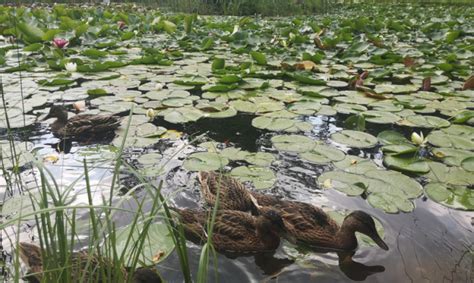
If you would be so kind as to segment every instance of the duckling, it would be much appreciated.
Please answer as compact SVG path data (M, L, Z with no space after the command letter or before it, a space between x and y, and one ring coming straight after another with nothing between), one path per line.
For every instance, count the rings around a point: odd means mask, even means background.
M58 119L50 125L53 133L56 137L67 139L65 138L80 140L87 140L109 136L113 134L114 130L120 126L120 121L119 117L111 115L97 115L87 114L77 115L69 119L67 110L62 106L52 105L48 114L43 120L54 117Z
M20 257L29 269L29 275L27 275L25 279L29 282L42 282L43 272L43 265L42 261L41 248L36 245L24 242L18 243ZM102 282L101 275L98 271L100 269L93 267L99 265L112 265L112 262L104 261L96 257L92 256L92 259L86 252L82 251L73 253L71 256L72 272L77 272L77 274L72 274L72 282L78 282L82 276L83 272L89 272L81 269L85 268L87 262L89 259L91 266L92 274L88 274L85 278L91 282ZM131 283L158 283L163 282L161 278L156 272L149 268L137 268L133 274ZM125 268L121 268L123 277L121 278L127 278L128 274ZM113 278L114 274L112 274L112 282L117 282ZM108 268L103 268L106 273Z
M242 254L268 252L273 251L279 247L280 241L280 237L284 232L284 226L281 216L275 211L270 209L255 217L245 212L232 210L221 210L217 213L212 234L212 242L215 249L220 252ZM206 241L208 236L207 225L208 213L203 211L199 211L192 209L185 209L171 208L179 214L179 218L184 228L186 236L192 239L200 239L201 243Z
M199 179L205 200L209 205L213 206L215 202L215 197L217 190L220 184L220 208L224 208L252 212L252 214L257 215L269 210L274 210L279 213L283 220L289 241L306 244L310 246L340 250L352 250L356 248L358 243L354 232L359 232L368 236L380 247L388 251L388 247L378 234L375 228L375 223L371 216L364 212L360 211L355 211L346 217L341 227L321 209L309 204L302 202L281 200L277 197L249 191L237 180L228 176L223 176L214 172L200 172Z

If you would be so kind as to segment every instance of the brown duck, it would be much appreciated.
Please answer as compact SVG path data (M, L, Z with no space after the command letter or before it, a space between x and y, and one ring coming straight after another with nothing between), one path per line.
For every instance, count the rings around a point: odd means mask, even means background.
M269 210L277 211L283 220L285 229L290 241L293 241L315 247L338 250L352 250L356 249L358 244L355 232L359 232L368 236L380 247L388 251L388 247L378 234L375 227L375 223L371 216L364 212L360 211L355 211L345 217L342 225L340 226L321 209L309 204L301 202L280 200L276 197L248 191L240 182L231 177L222 175L214 172L199 172L199 179L204 198L209 205L214 206L217 191L220 186L220 199L219 204L221 208L245 211L249 211L255 214L264 213Z
M53 105L44 120L50 118L57 118L57 120L50 125L53 133L56 137L65 139L88 140L98 138L107 137L113 135L115 129L120 126L120 121L119 117L111 115L99 115L85 114L77 115L69 119L67 110L63 106Z
M94 256L90 257L86 252L83 251L79 252L74 252L71 256L71 261L68 265L72 265L72 282L79 282L86 271L84 269L88 261L90 262L90 267L91 273L86 275L86 282L104 282L97 266L101 265L103 270L107 273L107 265L112 265L112 262L101 260ZM18 244L20 257L29 269L28 274L25 279L29 282L43 282L43 265L41 252L41 248L39 246L29 243L21 242ZM149 268L137 268L133 274L130 282L137 283L158 283L163 282L161 278L156 272ZM122 279L126 278L131 275L122 267ZM113 279L114 274L112 274L111 282L117 282L118 278Z
M233 210L222 210L218 211L214 224L214 228L212 234L212 244L217 251L225 253L233 253L242 254L268 252L273 251L278 248L280 241L280 236L284 231L284 225L281 217L277 212L269 209L258 216L253 216L245 212ZM208 212L191 209L181 209L173 208L179 215L179 219L185 231L186 236L194 241L205 242L208 236L207 223L209 216Z

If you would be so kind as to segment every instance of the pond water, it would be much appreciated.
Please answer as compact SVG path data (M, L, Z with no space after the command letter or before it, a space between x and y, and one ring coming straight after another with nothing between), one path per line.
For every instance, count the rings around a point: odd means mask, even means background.
M398 7L399 13L380 8L362 7L344 10L334 16L286 19L206 17L190 19L171 15L157 18L159 12L145 9L131 12L126 29L114 27L116 17L104 18L100 11L74 11L68 16L94 18L73 35L68 20L43 17L41 13L28 13L25 17L41 19L43 30L53 29L58 24L67 31L58 34L70 39L72 45L63 50L37 37L38 31L24 22L20 36L26 41L16 50L4 36L1 52L4 107L0 111L0 142L5 169L10 170L8 134L4 112L10 116L11 137L16 141L25 190L35 193L38 187L38 172L25 156L31 151L68 195L70 206L88 203L83 174L84 159L87 159L94 202L98 204L109 194L117 149L125 139L122 159L154 186L163 182L162 192L172 206L203 208L196 171L223 170L254 189L286 199L306 202L322 208L339 218L353 210L363 210L376 218L381 225L389 251L382 250L370 242L363 241L350 262L339 263L344 254L303 250L284 241L274 254L230 258L218 254L216 268L211 264L209 282L307 282L311 281L330 282L365 281L370 282L472 282L474 262L474 127L473 55L469 45L474 35L470 10L454 9L429 8L431 14L418 18L424 7ZM123 121L114 139L84 144L64 143L53 136L46 121L41 121L53 103L66 105L71 113L76 101L86 101L84 113L120 115ZM139 179L124 166L117 181L121 194L114 196L114 203L135 210L137 201L149 196L140 188L130 196L125 192L140 185ZM6 220L18 215L19 191L7 187L4 175L0 175L0 190ZM19 227L7 227L2 242L5 256L10 251L8 241L18 234L21 240L35 238L34 220L29 219ZM183 282L176 252L158 264L159 273L169 282ZM188 242L191 270L197 274L200 246ZM84 231L77 249L88 245L87 212L77 215ZM118 213L113 217L117 227L128 226L131 215ZM24 64L21 74L12 68L18 63L18 55ZM65 72L65 63L76 63L78 69ZM190 33L185 27L189 21L196 23ZM57 7L54 13L68 13ZM22 213L32 210L26 205ZM414 132L421 138L411 138Z

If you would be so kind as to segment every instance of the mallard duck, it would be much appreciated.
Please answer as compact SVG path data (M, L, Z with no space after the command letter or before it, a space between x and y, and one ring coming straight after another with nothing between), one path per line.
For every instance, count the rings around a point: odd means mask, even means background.
M280 241L280 237L284 231L284 225L281 217L276 211L268 210L258 216L253 216L245 212L233 210L219 210L214 223L214 229L212 233L212 243L215 249L220 252L242 254L268 252L273 251L278 248ZM207 241L207 227L208 213L204 211L200 211L192 209L183 209L173 208L179 215L179 219L185 231L186 236L192 239L199 239L201 243Z
M269 210L274 210L278 212L283 220L286 231L289 240L317 247L339 250L352 250L356 248L358 243L354 232L359 232L368 236L380 247L388 251L388 247L378 234L375 228L375 223L371 216L364 212L360 211L354 211L345 218L341 227L321 209L309 204L302 202L281 200L276 197L247 190L238 180L228 176L221 176L221 174L213 172L200 172L199 179L205 200L209 205L214 206L217 190L220 184L220 208L232 209L243 211L249 211L256 215Z
M57 137L66 139L87 140L97 138L110 136L114 131L114 130L120 126L120 121L119 117L111 115L97 115L87 114L77 115L69 119L67 110L62 106L52 105L48 114L43 120L50 118L58 118L50 125L53 133Z
M88 259L90 263L92 274L89 274L85 277L88 282L103 282L98 268L95 267L98 265L112 265L112 262L105 261L89 255L85 251L75 252L71 255L71 262L73 275L72 282L78 282L82 277ZM38 246L30 243L20 242L19 245L19 253L20 257L29 270L25 279L31 282L42 282L43 272L43 265L41 252L41 248ZM149 268L139 268L134 271L131 282L138 283L159 283L163 281L156 272ZM122 268L122 279L127 278L128 274L125 268ZM111 274L112 277L110 282L118 282L113 278L114 274ZM101 268L106 271L107 271L107 268Z

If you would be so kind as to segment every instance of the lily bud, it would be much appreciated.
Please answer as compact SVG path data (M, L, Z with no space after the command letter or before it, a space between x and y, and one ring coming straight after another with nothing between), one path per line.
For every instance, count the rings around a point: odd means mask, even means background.
M77 70L77 64L73 62L69 62L65 64L65 67L66 71L71 72L76 72Z
M411 136L411 140L414 144L418 145L422 145L424 142L424 137L422 132L421 131L419 136L416 132L413 132Z
M155 109L149 108L146 112L146 116L148 117L150 121L154 119L156 115L155 111L153 110Z

